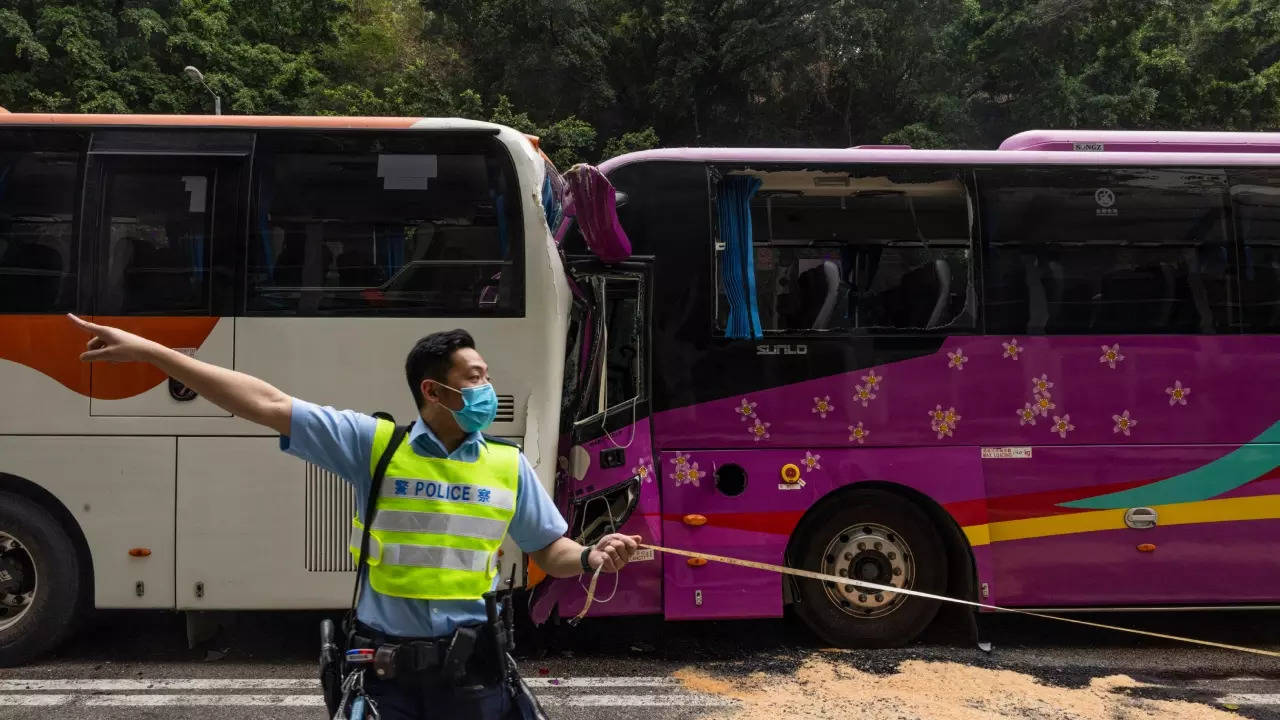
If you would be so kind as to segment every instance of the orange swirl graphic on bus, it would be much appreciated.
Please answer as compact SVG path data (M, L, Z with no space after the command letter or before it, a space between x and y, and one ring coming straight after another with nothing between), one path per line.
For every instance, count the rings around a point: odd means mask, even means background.
M63 315L0 315L0 358L27 366L46 375L79 394L102 400L123 399L141 394L165 381L167 377L155 367L142 363L98 363L93 367L78 360L89 338ZM170 347L199 348L207 339L220 318L216 317L95 317L86 319L132 332Z

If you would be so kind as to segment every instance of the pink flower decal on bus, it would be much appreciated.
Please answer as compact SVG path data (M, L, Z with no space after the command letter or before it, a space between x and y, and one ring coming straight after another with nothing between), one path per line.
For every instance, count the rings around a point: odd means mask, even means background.
M875 386L869 384L867 385L856 385L853 398L855 402L860 402L863 407L867 407L870 401L876 399Z
M954 352L948 352L947 356L949 360L948 367L962 370L969 358L964 355L962 350L959 349Z
M1184 406L1187 405L1187 398L1191 392L1191 388L1183 386L1180 380L1175 380L1174 386L1166 388L1165 392L1169 395L1169 405L1172 406L1176 404Z
M1116 369L1117 363L1123 361L1126 357L1120 351L1120 345L1117 343L1111 346L1103 345L1101 349L1103 353L1099 360L1100 363L1108 364L1111 369Z
M1036 417L1039 412L1038 408L1030 403L1025 403L1023 408L1016 411L1020 419L1019 426L1029 425L1036 426Z
M642 482L652 482L654 471L650 458L641 458L638 465L632 469L633 475L639 476Z
M820 398L814 396L814 407L811 412L818 414L821 419L826 419L827 415L835 410L834 406L830 400L830 396L824 396Z
M1034 403L1033 407L1040 416L1048 418L1050 410L1056 409L1056 405L1052 400L1051 396L1047 391L1034 395Z
M849 442L856 442L859 444L863 444L866 439L870 435L870 431L865 428L862 422L859 422L856 426L848 426L850 433Z
M755 409L759 403L751 402L746 398L743 398L739 406L735 408L735 412L739 414L740 420L744 420L756 417Z
M876 375L875 371L871 370L868 375L862 376L862 379L870 389L878 389L880 384L883 379L883 376Z
M772 423L763 422L758 418L756 418L754 424L748 428L748 432L752 435L754 440L758 442L762 439L768 439L770 436L768 430Z
M705 471L700 471L697 461L691 464L682 466L672 475L675 486L690 484L696 487L700 485L700 479L706 475Z
M1123 433L1127 438L1131 433L1131 429L1138 424L1136 419L1132 418L1127 408L1121 415L1113 415L1113 421L1116 423L1112 433Z
M929 412L931 419L931 430L937 434L938 439L952 435L961 418L957 413L954 406L944 410L939 403L934 410Z
M1017 361L1021 352L1025 349L1023 346L1019 345L1017 339L1011 339L1010 341L1002 344L1004 350L1003 357Z
M813 454L811 451L806 451L805 457L801 462L806 471L821 470L820 462L820 455Z
M671 477L675 486L690 484L698 487L700 479L706 475L705 471L700 471L698 462L690 462L690 455L683 453L677 453L676 457L671 460L674 470Z
M1075 426L1071 424L1069 414L1065 414L1062 416L1053 416L1054 423L1051 428L1051 432L1055 432L1059 434L1061 438L1065 439L1068 433L1074 430Z
M1050 381L1046 374L1042 374L1039 378L1032 378L1033 390L1033 394L1049 396L1048 391L1054 387L1054 383Z

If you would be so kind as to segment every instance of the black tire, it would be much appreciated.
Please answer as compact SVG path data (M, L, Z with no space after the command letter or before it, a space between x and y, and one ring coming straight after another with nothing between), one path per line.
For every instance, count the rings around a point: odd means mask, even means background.
M68 637L76 624L80 607L81 585L81 569L76 548L59 522L42 506L22 496L0 492L0 541L16 540L22 547L13 554L26 553L26 558L14 562L26 563L25 571L35 575L34 593L24 613L7 618L15 621L0 630L0 667L20 665L53 649ZM33 587L27 577L23 589ZM4 625L6 618L0 615L0 625Z
M889 585L895 567L910 579L907 588L941 595L946 588L947 560L941 540L930 518L920 508L896 494L879 490L851 490L829 500L798 528L794 558L803 569L833 572L830 565L848 563L847 573L855 568L881 573L880 579L859 575L863 579ZM858 602L856 590L842 594L840 586L799 578L796 612L823 641L838 647L861 648L896 647L908 643L920 634L936 616L941 602L900 595L886 595L883 606L872 608ZM888 546L904 548L893 561L869 547L861 552L840 542L851 543L863 536L874 538L883 535ZM828 553L833 547L855 553L850 561L844 553ZM862 603L877 602L871 594ZM844 531L855 528L852 537Z

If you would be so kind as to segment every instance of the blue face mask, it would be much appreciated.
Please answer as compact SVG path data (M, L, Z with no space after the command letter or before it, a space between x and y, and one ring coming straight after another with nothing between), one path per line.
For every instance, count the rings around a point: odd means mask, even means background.
M494 421L497 411L497 397L491 383L482 385L464 388L460 390L447 386L443 386L461 394L464 404L461 410L450 410L459 426L465 432L470 433L484 430Z

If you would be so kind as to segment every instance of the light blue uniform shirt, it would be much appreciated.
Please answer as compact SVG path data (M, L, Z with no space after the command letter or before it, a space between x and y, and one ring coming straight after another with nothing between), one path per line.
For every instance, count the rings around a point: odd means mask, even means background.
M280 438L281 449L338 475L355 487L357 512L363 521L364 506L372 483L370 465L376 419L358 412L323 407L293 398L290 436ZM406 637L437 637L451 634L457 625L483 622L486 618L483 600L426 600L392 597L373 591L365 577L356 616L361 622L390 635ZM546 547L566 532L567 525L522 452L519 457L517 502L507 533L524 552L533 552ZM420 456L474 462L486 441L480 433L472 433L450 454L426 424L419 417L404 440Z

